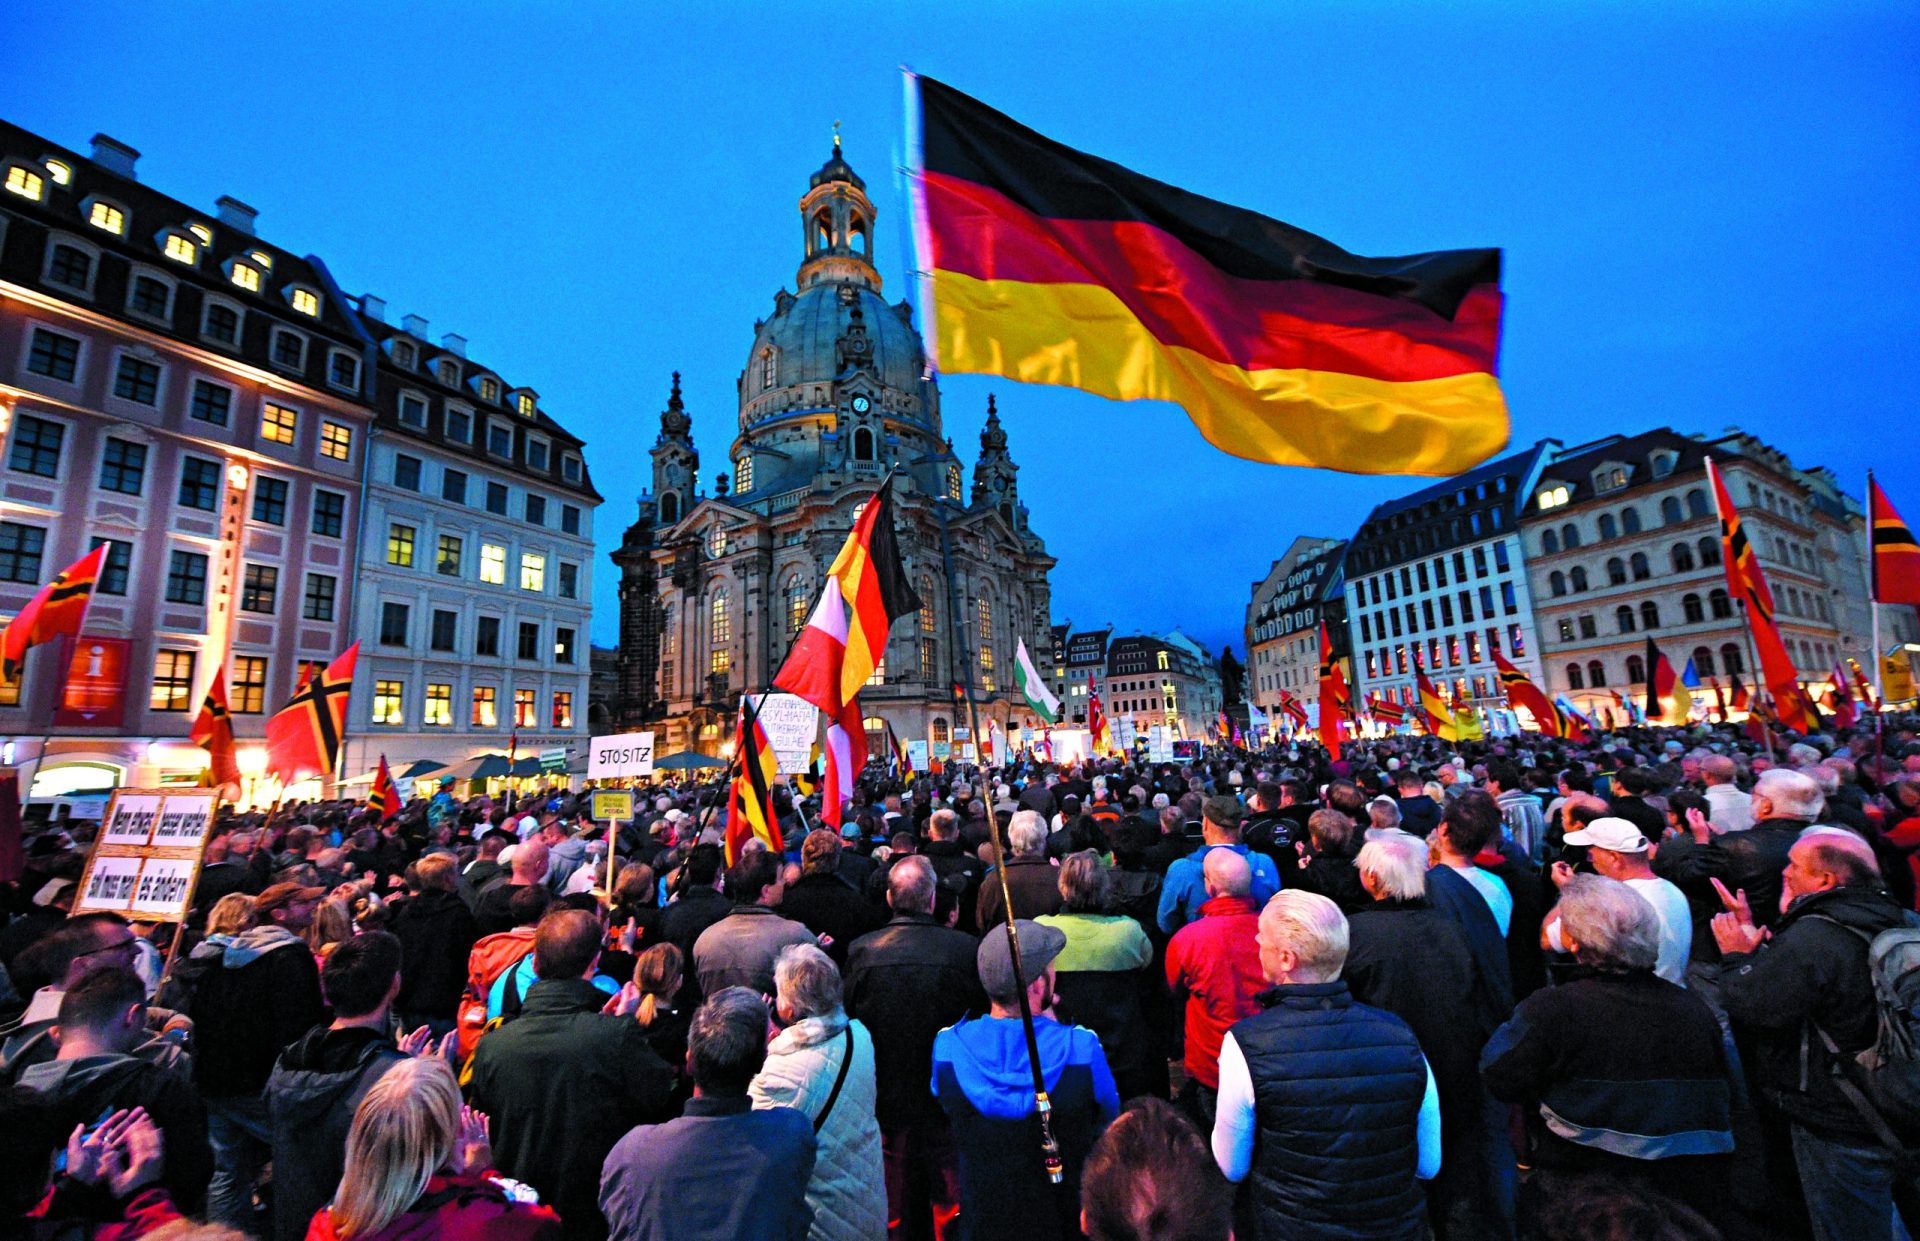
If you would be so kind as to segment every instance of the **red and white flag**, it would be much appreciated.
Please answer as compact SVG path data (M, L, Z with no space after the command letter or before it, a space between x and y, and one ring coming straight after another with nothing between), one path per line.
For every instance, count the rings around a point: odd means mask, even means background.
M848 632L848 616L838 580L830 575L826 580L813 613L774 680L774 685L811 703L832 717L838 714L841 704L841 684Z

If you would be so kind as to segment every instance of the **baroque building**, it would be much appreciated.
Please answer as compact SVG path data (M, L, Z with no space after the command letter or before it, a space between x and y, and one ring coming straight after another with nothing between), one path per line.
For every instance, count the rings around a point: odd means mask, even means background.
M1265 578L1253 584L1244 630L1248 651L1246 697L1271 718L1279 709L1285 693L1313 711L1317 706L1320 661L1319 628L1324 623L1337 656L1348 656L1344 577L1345 540L1299 535L1280 559L1274 561Z
M889 470L896 470L896 521L903 563L923 602L919 613L894 624L883 663L860 696L870 734L890 723L901 739L925 738L937 754L967 722L956 686L1002 726L1032 723L1013 684L1015 643L1024 638L1037 667L1053 660L1048 572L1054 563L1018 498L1016 466L991 396L971 479L942 428L940 396L907 303L886 301L873 255L875 209L836 142L831 159L812 175L799 205L804 252L794 290L777 292L770 317L759 321L739 380L737 433L707 494L677 373L652 451L652 484L613 558L621 573L618 683L611 713L622 729L652 728L660 755L691 749L715 755L729 739L740 694L765 690L812 609L830 565L864 502Z

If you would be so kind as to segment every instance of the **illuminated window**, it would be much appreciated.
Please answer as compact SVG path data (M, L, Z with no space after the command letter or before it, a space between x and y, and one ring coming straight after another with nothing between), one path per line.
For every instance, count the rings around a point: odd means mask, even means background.
M934 633L936 629L936 621L934 609L934 595L931 576L922 573L919 579L919 593L921 601L919 612L919 622L922 633Z
M88 222L93 226L116 235L122 235L125 230L125 215L121 209L105 201L95 201L90 208Z
M277 593L278 567L269 565L247 564L244 569L242 598L240 606L242 611L266 614L274 613Z
M318 295L309 290L297 288L291 291L290 302L294 311L313 317L318 317L320 310Z
M716 525L710 533L710 545L711 555L717 558L724 555L727 550L728 538L726 530Z
M154 677L150 700L150 709L157 712L185 712L190 709L195 667L195 654L189 651L162 650L157 653Z
M372 724L397 726L403 723L403 687L401 682L394 680L375 680L374 690Z
M472 695L471 725L478 727L491 728L497 727L497 692L494 687L483 686L474 688Z
M963 475L961 467L956 464L950 464L947 468L946 477L947 498L957 502L962 500L962 487Z
M537 727L536 691L529 689L515 689L514 694L514 723L520 727Z
M496 584L505 584L506 549L501 545L483 544L480 565L480 579L483 583Z
M978 633L978 653L982 689L989 693L995 692L994 659L992 644L993 622L991 599L983 597L977 601Z
M573 725L573 696L571 692L555 691L552 700L552 727L558 729L570 729Z
M519 585L522 590L537 592L544 592L545 556L523 553L520 559L520 572Z
M426 688L423 712L423 725L431 727L451 727L451 703L452 685L443 683L429 683Z
M556 627L555 633L554 652L555 663L570 665L575 662L575 651L576 635L574 629L567 627Z
M1163 651L1157 653L1157 669L1162 671L1169 670L1169 657L1167 652Z
M458 577L461 571L463 544L461 538L451 535L439 535L438 540L436 562L437 572L444 576Z
M479 392L482 399L491 402L498 402L500 391L499 381L489 377L480 379L479 386Z
M251 292L258 292L262 283L261 271L247 263L235 262L232 266L230 276L232 283Z
M350 459L352 433L349 427L329 421L324 423L321 441L321 452L324 457L344 461Z
M754 485L754 462L751 455L744 455L736 461L735 472L734 489L737 494L751 491Z
M796 574L788 579L786 592L789 634L796 633L806 624L808 614L808 599L805 586L801 578Z
M886 661L884 655L876 665L873 671L868 677L865 683L870 686L883 686L886 682Z
M523 416L532 417L536 409L536 403L533 395L523 393L517 397L516 404L517 411Z
M29 200L38 201L43 197L45 181L43 177L23 165L14 165L8 169L5 185L7 190Z
M662 609L661 626L661 658L664 663L669 663L677 657L677 629L675 623L675 610L673 604L665 604Z
M72 167L63 161L52 159L44 160L44 165L54 184L64 186L71 183L72 175Z
M236 714L258 714L263 713L267 670L267 658L258 656L234 656L229 686L231 710Z
M729 642L731 637L731 627L729 609L729 592L723 587L714 591L710 606L710 644L717 647Z
M410 525L394 523L390 525L389 538L387 548L387 559L389 564L398 567L412 567L414 563L416 528Z
M294 443L297 424L297 411L271 402L266 402L263 412L261 435L266 440L290 445Z
M710 655L709 670L711 674L722 675L729 673L731 664L730 651L725 648L715 648Z
M1569 502L1570 496L1569 488L1564 485L1557 485L1550 488L1544 489L1537 494L1537 506L1539 510L1544 511L1565 505Z
M933 680L937 674L937 645L935 639L922 637L919 642L919 652L920 674L923 680Z
M211 228L203 223L196 222L188 225L188 231L203 245L210 245L213 239Z
M271 270L273 263L272 257L262 251L257 250L249 253L248 257L250 261L263 271Z

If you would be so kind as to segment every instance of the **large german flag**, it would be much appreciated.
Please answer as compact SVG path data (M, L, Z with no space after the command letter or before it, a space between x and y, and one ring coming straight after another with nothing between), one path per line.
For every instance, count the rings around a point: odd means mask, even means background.
M110 546L103 542L80 560L69 566L33 595L0 635L0 670L7 681L17 680L27 649L62 636L78 636L83 627L86 611Z
M1872 597L1877 603L1920 604L1920 545L1869 472L1868 479L1872 560Z
M903 568L893 523L891 473L866 504L829 570L849 608L841 675L841 702L851 702L884 657L888 633L894 620L922 605Z
M1450 475L1483 461L1507 444L1509 419L1495 374L1502 308L1499 250L1484 249L1384 258L1359 257L1299 228L1171 186L1055 142L935 80L915 77L920 107L914 184L917 234L939 366L948 373L971 372L1076 387L1114 399L1160 399L1178 403L1214 446L1248 460L1376 474Z
M768 739L750 698L743 698L736 737L737 772L730 785L727 820L724 841L726 863L731 867L739 858L748 840L758 838L777 856L783 846L771 794L778 779L777 756Z
M328 777L334 772L345 729L345 719L358 650L358 641L322 669L307 674L286 707L267 721L267 770L277 775L284 786L312 776Z

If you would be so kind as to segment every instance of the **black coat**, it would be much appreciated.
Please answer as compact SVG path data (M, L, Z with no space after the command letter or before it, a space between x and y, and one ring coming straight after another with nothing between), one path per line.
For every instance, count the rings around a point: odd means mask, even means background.
M325 1017L315 960L305 941L276 938L266 950L253 955L267 928L257 928L240 936L220 954L218 967L208 969L192 993L188 1012L194 1022L193 1081L207 1099L259 1094L264 1088L278 1055Z
M1016 857L1011 859L1006 868L1006 882L1012 893L1015 917L1029 919L1058 912L1063 901L1058 888L1059 869L1045 858ZM1006 920L1005 901L999 876L995 874L986 877L982 882L976 909L976 925L985 929Z
M452 1020L465 987L469 954L479 935L476 919L456 892L429 889L397 904L390 928L402 945L401 987L394 1008L409 1018Z
M1796 819L1774 819L1758 822L1748 830L1723 833L1702 846L1686 836L1677 836L1661 846L1652 864L1656 874L1677 885L1687 898L1694 925L1693 960L1718 961L1721 954L1711 932L1711 918L1724 910L1712 880L1718 877L1731 893L1745 890L1755 925L1770 928L1778 919L1783 870L1791 847L1809 821Z
M387 1034L364 1028L333 1030L321 1025L287 1049L274 1068L267 1090L274 1169L272 1204L275 1241L303 1241L315 1212L332 1200L344 1170L346 1139L359 1103L378 1078L406 1057Z
M987 1002L976 968L977 941L965 933L939 925L930 916L897 914L888 924L851 944L845 971L844 1001L847 1014L863 1022L873 1038L877 1084L876 1112L883 1128L920 1124L944 1126L946 1118L930 1087L933 1043L937 1032L967 1016L987 1012Z
M844 966L848 950L854 940L884 924L886 918L873 904L836 874L806 874L786 887L778 910L782 916L798 922L817 935L825 934L832 940L825 949L837 965Z

